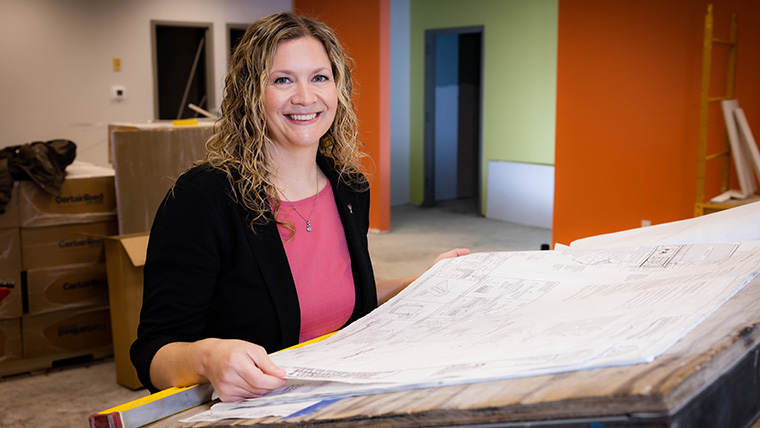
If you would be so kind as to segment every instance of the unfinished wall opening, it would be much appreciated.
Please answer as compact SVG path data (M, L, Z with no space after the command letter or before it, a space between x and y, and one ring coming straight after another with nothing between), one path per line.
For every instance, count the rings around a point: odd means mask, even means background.
M482 124L482 43L483 27L426 30L425 69L425 180L423 207L443 203L453 204L460 209L476 212L480 211Z
M212 23L191 23L152 21L152 27L154 78L154 107L155 117L160 120L172 120L198 117L198 113L188 107L190 103L207 110L213 103L213 72Z
M228 57L228 67L229 69L230 60L234 52L245 33L249 24L227 24L227 35Z

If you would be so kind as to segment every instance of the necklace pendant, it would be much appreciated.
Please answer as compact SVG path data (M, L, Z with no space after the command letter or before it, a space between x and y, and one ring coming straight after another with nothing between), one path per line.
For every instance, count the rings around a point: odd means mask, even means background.
M308 218L304 217L298 210L290 200L281 192L283 197L289 204L295 213L300 217L306 222L306 231L311 233L312 229L310 222L310 220L315 210L319 196L319 176L317 176L317 183L316 194L312 208ZM275 212L275 217L277 216L277 212Z

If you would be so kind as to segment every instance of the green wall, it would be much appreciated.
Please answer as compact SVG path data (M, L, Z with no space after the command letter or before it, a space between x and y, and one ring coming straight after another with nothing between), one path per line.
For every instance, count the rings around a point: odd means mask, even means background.
M555 135L558 0L410 0L410 199L412 203L422 203L424 187L424 30L460 27L484 26L484 55L483 106L482 199L485 205L487 168L488 162L494 160L553 165Z

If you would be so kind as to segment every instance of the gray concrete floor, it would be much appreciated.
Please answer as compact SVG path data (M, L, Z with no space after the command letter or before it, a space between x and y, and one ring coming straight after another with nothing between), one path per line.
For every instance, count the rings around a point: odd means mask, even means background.
M434 208L423 208L408 205L391 208L391 232L369 234L370 249L377 279L389 279L419 275L429 266L437 255L452 248L465 247L474 252L530 250L539 250L542 244L551 244L551 230L523 226L484 218L474 213L472 201L445 202ZM115 367L111 358L76 366L49 370L44 373L18 375L4 378L0 382L0 427L87 427L88 415L146 396L147 390L132 391L115 383Z

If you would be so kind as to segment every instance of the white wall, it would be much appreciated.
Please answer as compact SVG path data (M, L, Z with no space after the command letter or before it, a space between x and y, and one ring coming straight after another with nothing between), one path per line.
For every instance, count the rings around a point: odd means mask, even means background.
M410 111L410 49L409 45L410 23L410 0L391 0L390 7L391 20L390 27L391 38L390 79L390 106L391 166L391 188L390 193L391 205L401 205L409 203L409 187L410 125L409 121Z
M486 217L488 218L548 229L552 228L554 193L555 170L553 165L546 165L499 161L488 161L488 179Z
M226 25L249 23L267 14L292 9L292 0L0 0L0 147L61 138L73 140L78 146L77 159L107 167L107 124L114 122L144 122L154 118L154 99L151 30L151 20L213 23L215 105L219 106L222 96L222 86L227 64L227 46ZM127 97L122 101L111 101L110 88L115 85L125 86ZM112 62L115 57L121 58L122 70L114 72Z

